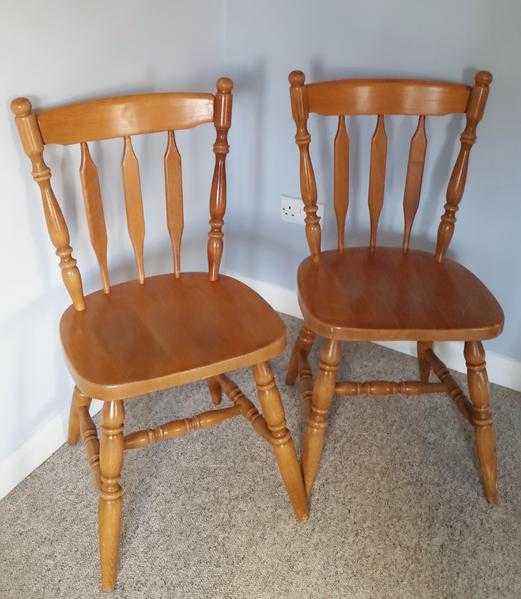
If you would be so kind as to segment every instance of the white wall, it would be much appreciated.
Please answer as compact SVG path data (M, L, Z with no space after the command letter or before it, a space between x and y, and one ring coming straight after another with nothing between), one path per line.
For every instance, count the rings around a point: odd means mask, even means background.
M3 0L0 10L1 95L0 118L0 193L3 199L4 224L0 240L2 291L0 298L0 362L3 370L0 379L0 491L7 490L21 473L30 471L39 459L36 454L43 446L43 459L63 438L73 383L65 368L58 337L58 319L69 301L62 284L57 261L45 229L38 189L31 179L29 161L22 153L8 105L12 97L27 95L37 109L84 98L150 90L213 90L216 78L222 74L220 58L223 39L222 2L156 0L152 3L137 0L73 2L66 0L29 0L23 3ZM209 125L193 132L179 133L178 140L183 157L186 224L183 252L184 267L201 268L206 264L206 238L214 129ZM140 159L146 219L145 260L148 272L169 270L169 244L164 215L162 164L165 136L157 135L137 139L134 146ZM47 155L50 167L55 166L54 187L70 227L72 242L87 292L99 287L96 263L89 241L78 183L79 154L77 147L63 148L52 147ZM121 145L119 141L91 144L92 155L102 169L102 191L109 235L109 265L115 281L132 273L132 256L126 231L120 172Z
M295 289L295 269L307 251L303 228L279 220L279 194L299 195L297 153L290 114L287 75L294 67L304 69L309 80L357 75L406 75L469 81L477 68L491 69L495 77L487 111L471 161L470 176L451 253L476 272L498 296L507 314L506 331L498 340L487 344L499 356L510 356L513 369L521 361L521 267L519 239L521 172L519 160L521 76L520 4L515 0L494 3L487 0L438 1L250 0L167 1L124 0L77 2L66 0L3 0L0 6L1 103L0 112L0 192L3 198L4 227L0 239L2 290L0 297L0 409L0 494L54 450L64 435L72 385L63 363L56 324L68 301L43 222L37 188L31 179L29 163L21 151L8 105L13 96L28 95L37 108L89 97L149 90L212 89L217 75L228 74L235 80L234 111L228 172L229 189L224 268L278 289L272 301ZM213 129L209 127L178 135L183 157L186 220L183 252L184 268L205 268L205 243ZM169 248L164 216L162 166L164 135L136 140L135 147L141 162L147 230L145 255L148 272L169 269ZM454 155L454 142L460 120L443 119L429 125L429 146L422 204L416 223L416 242L427 247L433 238L441 209L447 177ZM52 148L47 157L56 170L55 189L70 225L72 241L87 291L98 287L96 262L90 247L78 186L78 148ZM132 275L132 262L125 224L119 165L121 148L119 142L92 144L92 155L102 168L102 189L109 233L109 261L115 281ZM413 126L410 118L387 122L390 145L389 179L381 229L385 241L394 241L401 233L401 202L408 139ZM354 172L347 243L365 241L368 149L372 123L367 117L351 127ZM312 153L316 163L321 201L326 205L324 246L332 245L334 232L331 201L331 143L335 125L312 122Z

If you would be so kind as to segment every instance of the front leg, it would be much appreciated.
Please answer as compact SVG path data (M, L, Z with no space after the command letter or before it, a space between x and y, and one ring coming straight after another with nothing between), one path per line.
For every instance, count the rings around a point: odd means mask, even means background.
M309 496L318 470L325 439L327 427L328 414L335 392L336 374L341 357L340 342L330 339L326 339L321 347L320 358L320 369L314 386L304 439L303 458L302 462L306 491Z
M124 406L122 401L106 401L103 407L101 427L100 456L101 491L99 502L99 537L101 568L102 591L112 591L115 587L117 575L122 505L122 489L120 485L120 479L123 462L124 443L123 438Z
M265 362L255 366L253 370L258 396L267 425L272 437L271 443L278 465L280 473L284 482L296 516L300 521L308 518L308 504L301 472L292 438L290 433L286 426L284 408L269 363Z
M290 357L285 381L287 385L293 385L296 381L299 371L300 355L303 354L307 357L307 356L311 350L315 337L315 333L303 325L300 330L297 338L294 344L292 352Z
M489 502L495 504L497 499L496 479L497 475L496 438L492 414L490 407L490 395L485 358L485 353L482 343L477 341L467 341L465 345L464 351L467 368L469 393L473 406L473 422L475 430L475 445L480 467L485 496Z

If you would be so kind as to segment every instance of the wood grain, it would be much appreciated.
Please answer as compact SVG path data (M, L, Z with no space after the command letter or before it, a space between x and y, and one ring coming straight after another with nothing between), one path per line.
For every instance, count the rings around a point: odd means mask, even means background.
M80 178L89 233L92 246L98 261L103 286L105 293L110 293L110 288L107 259L107 233L98 174L97 169L91 157L87 143L81 143L81 150Z
M321 234L320 219L317 214L317 190L314 172L309 151L309 147L311 139L307 126L307 122L309 114L307 104L307 94L304 75L301 71L293 71L289 76L292 113L296 126L296 132L295 141L299 149L300 165L300 185L301 195L304 203L306 236L310 252L314 261L317 261L321 250Z
M217 81L217 93L215 97L214 118L214 123L216 130L216 140L214 144L215 165L210 195L210 230L208 236L207 249L210 281L214 281L218 278L223 249L223 220L226 207L226 176L225 163L229 148L227 137L228 131L231 125L232 95L233 84L230 79L222 78Z
M492 80L492 75L485 71L479 71L475 77L475 84L472 89L466 114L466 127L460 138L460 150L448 184L445 208L438 230L436 249L436 259L440 262L444 259L454 232L457 211L464 192L467 176L470 153L476 139L476 128L483 116L489 92L489 87Z
M119 542L121 530L122 496L122 489L120 483L121 472L123 463L123 449L124 403L119 401L104 402L102 413L100 455L101 490L99 500L98 516L99 524L99 537L102 587L102 591L111 591L115 588L119 556Z
M407 170L405 187L403 204L404 214L404 236L402 246L404 252L408 252L410 241L410 237L413 223L419 206L427 143L427 139L425 129L425 115L420 115L418 122L417 128L411 140Z
M485 497L491 503L497 503L497 490L496 486L497 474L496 437L492 413L490 406L490 393L483 345L478 341L466 341L464 351L467 368L469 392L473 407L472 413L475 432L475 443L476 451L479 462Z
M170 131L168 134L168 141L164 159L165 186L167 225L171 241L172 249L174 277L179 278L181 265L181 241L184 227L183 204L182 172L181 157L177 147L174 132Z
M384 116L378 115L376 127L372 138L371 147L371 155L368 194L368 201L370 217L370 247L375 249L379 220L384 200L387 147L387 136L385 130Z
M302 465L306 494L310 494L318 471L328 423L328 413L335 394L336 374L341 358L341 347L338 341L331 339L324 339L320 352L319 374L313 388L312 398L304 436Z
M337 115L341 114L356 115L417 115L421 114L439 116L451 113L465 113L471 88L462 84L434 81L387 79L348 79L307 84L307 91L309 111L324 115Z
M300 149L301 191L310 217L307 235L311 255L300 264L298 271L298 295L305 322L292 351L287 372L287 384L293 384L299 375L307 422L304 438L303 467L306 490L310 492L318 470L325 437L328 411L335 392L348 395L401 393L410 394L445 391L461 414L475 426L476 444L485 494L490 503L496 501L496 473L495 436L491 414L482 340L496 337L503 330L504 316L499 303L479 279L460 264L445 257L454 231L457 211L464 192L471 149L476 139L476 128L483 116L493 75L483 70L476 74L473 86L420 80L360 79L325 81L306 84L303 72L294 71L290 74L292 114L297 126L297 143ZM466 113L466 126L461 138L461 147L448 184L446 202L438 231L435 253L410 250L412 226L419 206L427 145L425 126L426 116L440 116L451 113ZM339 342L367 341L416 340L420 381L346 381L335 383L340 351ZM377 125L372 139L368 197L370 217L370 240L368 246L344 249L343 216L348 204L348 168L349 142L344 120L359 115L377 115ZM410 144L403 203L404 225L402 248L377 247L377 230L384 199L387 144L384 119L386 115L417 115L418 124ZM322 251L320 245L320 226L316 214L316 187L309 151L308 117L312 113L339 117L339 123L334 145L334 173L333 198L337 219L338 241L336 250ZM471 402L433 350L433 341L464 340ZM311 399L312 371L303 342L303 330L323 337L319 374L314 384ZM429 383L431 370L441 383Z
M31 160L32 168L32 176L39 186L45 219L49 236L58 257L63 281L76 310L80 311L85 309L85 305L81 275L72 254L72 250L68 228L50 182L51 172L43 158L43 150L44 146L36 117L30 102L25 98L17 98L10 103L24 151Z
M207 273L184 273L178 280L168 274L147 278L144 286L133 280L112 286L109 296L100 291L86 296L87 310L81 314L71 308L64 313L60 325L62 341L69 369L78 386L91 396L105 400L126 398L206 378L238 368L248 367L260 361L272 359L283 351L286 341L286 332L282 320L260 296L245 285L223 274L216 282L209 281Z
M173 93L158 93L122 96L85 101L39 112L37 116L44 144L70 144L121 137L128 137L140 134L191 128L213 120L214 95L206 93L195 93L175 92Z
M343 254L333 251L322 252L320 262L317 266L310 257L301 263L298 272L298 295L306 326L319 335L348 341L361 340L396 340L433 341L494 338L502 331L504 319L503 311L491 293L477 277L457 262L447 259L440 265L431 253L411 249L405 256L400 248L377 247L374 251L364 247L346 249Z
M124 137L124 148L122 162L122 172L128 230L130 239L133 247L137 271L140 283L144 283L145 274L144 269L144 244L145 228L140 179L139 163L133 149L132 143L130 137Z
M349 138L345 122L345 115L340 115L338 121L338 127L334 143L334 183L333 188L334 204L337 226L337 243L338 249L341 253L344 248L345 225L349 202Z

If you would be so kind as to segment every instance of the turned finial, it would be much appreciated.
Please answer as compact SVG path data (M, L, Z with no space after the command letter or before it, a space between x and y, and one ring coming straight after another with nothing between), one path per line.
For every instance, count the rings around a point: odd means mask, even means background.
M290 73L288 77L289 82L292 87L301 87L304 85L305 81L305 76L303 72L299 70L295 70Z
M488 87L491 83L493 79L493 77L491 73L487 71L479 71L475 76L475 83L478 85Z
M16 117L25 117L29 115L32 111L32 106L29 100L23 97L15 98L11 103L11 110Z
M219 92L227 94L231 93L231 92L233 88L233 82L230 78L224 77L222 77L217 80L216 87Z

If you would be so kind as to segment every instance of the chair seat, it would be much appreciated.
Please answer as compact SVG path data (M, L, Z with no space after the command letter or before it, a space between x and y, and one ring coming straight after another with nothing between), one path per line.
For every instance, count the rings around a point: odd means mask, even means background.
M400 248L379 247L372 251L367 247L345 249L343 253L336 251L323 252L315 264L310 257L301 263L298 273L299 302L307 325L320 335L341 340L412 340L416 341L457 340L482 340L496 337L503 328L503 311L494 297L478 278L457 262L447 259L438 264L431 253L411 250L405 255Z
M221 275L217 281L209 281L207 273L183 273L179 279L170 274L147 278L142 286L135 280L111 287L110 293L96 292L86 296L86 311L77 311L71 306L62 316L60 330L66 357L73 378L84 393L99 399L121 399L205 378L241 367L247 367L272 358L284 350L286 339L285 327L276 312L255 292L237 280Z

